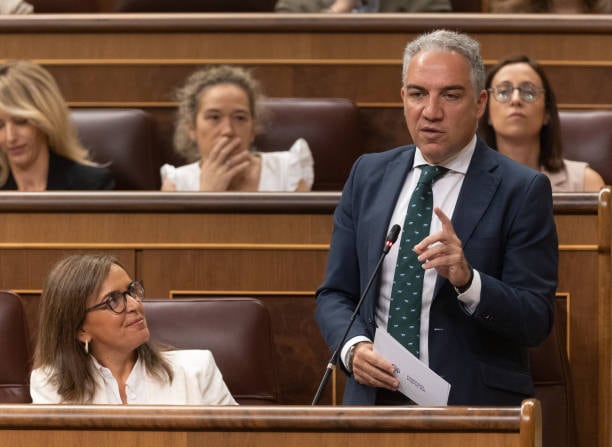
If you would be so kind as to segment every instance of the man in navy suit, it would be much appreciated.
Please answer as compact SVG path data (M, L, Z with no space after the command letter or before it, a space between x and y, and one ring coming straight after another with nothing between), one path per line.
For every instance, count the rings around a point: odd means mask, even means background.
M550 183L543 174L512 161L485 145L476 135L477 123L485 108L487 93L484 87L485 74L478 43L464 34L441 30L422 35L407 45L404 55L402 96L406 125L415 144L360 157L354 165L334 215L334 225L325 279L317 294L316 318L328 346L333 350L340 341L361 294L381 254L386 233L395 224L403 225L409 200L424 164L447 167L448 171L433 183L433 215L429 234L413 247L425 272L421 304L420 333L420 360L451 384L449 404L474 405L516 405L534 393L526 349L543 341L553 326L553 296L556 291L558 254ZM348 375L343 403L357 405L410 403L398 391L391 363L373 351L372 342L376 326L386 330L390 299L399 243L393 247L383 262L381 273L367 295L341 350L340 363Z

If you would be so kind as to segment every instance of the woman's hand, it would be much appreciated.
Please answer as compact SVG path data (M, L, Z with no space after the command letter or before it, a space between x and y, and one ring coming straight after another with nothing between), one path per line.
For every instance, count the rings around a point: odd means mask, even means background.
M236 152L240 147L241 141L239 137L221 137L215 144L210 153L201 161L200 186L200 191L216 192L227 191L232 180L247 170L253 161L249 151Z
M326 12L333 13L347 13L352 11L356 4L356 0L336 0L329 8Z
M162 180L161 191L170 192L175 192L176 190L176 185L165 176L163 176Z

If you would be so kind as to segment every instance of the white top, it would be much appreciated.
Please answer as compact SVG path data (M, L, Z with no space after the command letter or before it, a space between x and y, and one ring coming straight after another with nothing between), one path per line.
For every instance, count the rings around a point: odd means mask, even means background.
M308 190L311 189L314 179L314 161L308 143L302 138L296 140L289 150L274 152L255 152L261 159L261 172L258 191L295 191L300 180L304 180ZM200 168L199 161L179 167L165 164L161 167L161 176L174 184L177 191L200 191Z
M217 367L212 354L209 350L176 350L161 352L173 369L174 375L172 383L163 382L147 373L143 362L138 359L126 383L127 404L178 405L235 405L236 403L224 382L221 372ZM101 365L91 355L96 371L96 391L91 404L122 404L117 383L110 370ZM30 379L30 393L34 404L57 404L64 403L53 385L49 383L50 371L46 368L38 368L32 371Z
M541 172L543 173L549 178L553 192L580 192L584 191L584 186L585 172L588 165L586 162L574 161L563 159L564 167L559 172L553 173L541 166Z
M22 0L2 0L0 3L0 14L29 14L33 13L33 6L29 3Z

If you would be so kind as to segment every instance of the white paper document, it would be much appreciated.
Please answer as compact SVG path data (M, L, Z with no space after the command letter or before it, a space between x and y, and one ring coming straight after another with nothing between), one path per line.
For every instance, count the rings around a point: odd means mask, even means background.
M384 329L377 328L374 341L374 351L392 363L396 368L394 373L400 383L398 390L419 405L436 406L443 406L447 405L451 385L443 379L411 353Z

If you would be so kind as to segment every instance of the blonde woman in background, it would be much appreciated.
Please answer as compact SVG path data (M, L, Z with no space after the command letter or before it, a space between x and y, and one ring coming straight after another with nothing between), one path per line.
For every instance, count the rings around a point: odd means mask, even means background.
M65 190L98 190L113 189L114 181L108 169L91 162L88 151L78 142L76 130L70 120L67 106L53 77L42 67L30 61L8 61L0 66L0 189L26 191Z
M286 151L270 152L260 152L254 149L253 144L261 119L262 109L259 83L243 68L228 66L217 66L199 70L192 74L178 93L179 106L174 138L175 152L191 163L178 167L167 164L161 167L162 191L310 191L314 179L313 158L307 142L300 138Z

